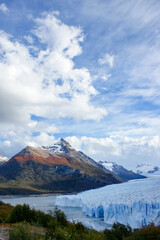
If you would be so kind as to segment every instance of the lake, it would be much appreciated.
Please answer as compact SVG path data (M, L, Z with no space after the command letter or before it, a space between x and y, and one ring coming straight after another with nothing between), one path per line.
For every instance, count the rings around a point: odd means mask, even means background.
M9 203L14 206L18 204L29 204L30 207L35 209L40 210L46 213L50 210L53 211L54 211L55 207L56 196L54 195L40 195L42 196L36 195L38 196L1 196L0 198L3 202L8 203ZM86 227L90 227L99 231L101 231L105 229L106 228L110 228L110 225L104 223L103 219L99 218L95 218L87 217L83 212L82 214L81 208L67 207L57 207L60 209L66 214L68 220L72 222L73 221L78 221L83 223Z

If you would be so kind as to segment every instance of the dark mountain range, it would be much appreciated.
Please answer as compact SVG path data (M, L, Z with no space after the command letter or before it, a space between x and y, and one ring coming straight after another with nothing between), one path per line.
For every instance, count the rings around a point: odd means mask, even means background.
M58 143L50 147L35 148L29 146L25 148L0 167L0 194L21 194L44 193L66 193L77 192L85 190L104 186L108 184L117 183L121 182L122 180L107 170L100 164L97 163L92 159L88 157L83 153L75 150L65 140L61 139Z
M127 181L129 180L138 179L145 178L145 176L141 175L130 170L128 170L122 166L117 164L113 162L101 161L98 162L103 165L106 169L110 171L114 174L123 179Z

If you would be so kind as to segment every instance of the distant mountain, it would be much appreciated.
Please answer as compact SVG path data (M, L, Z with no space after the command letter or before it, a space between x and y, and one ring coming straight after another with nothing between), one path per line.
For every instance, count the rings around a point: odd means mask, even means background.
M114 174L123 179L126 180L138 179L145 178L144 176L140 175L140 173L136 173L132 171L125 169L124 167L113 162L109 162L105 161L104 162L100 161L98 162L103 165L106 169L110 171Z
M25 148L0 167L0 194L17 194L46 193L52 192L57 193L66 193L77 192L89 189L96 188L104 186L108 184L117 183L121 182L121 179L113 174L107 170L101 165L97 163L92 159L88 157L83 153L75 150L70 146L71 145L62 138L59 142L50 147L35 148L29 146Z
M5 164L7 160L8 162L8 158L0 154L0 165L4 164L4 162Z
M136 169L137 173L142 174L146 176L151 175L160 175L160 167L146 164L141 164L137 165Z

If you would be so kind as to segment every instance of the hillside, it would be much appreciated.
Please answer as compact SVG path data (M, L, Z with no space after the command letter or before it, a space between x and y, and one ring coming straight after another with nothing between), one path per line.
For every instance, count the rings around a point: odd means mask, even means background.
M134 172L130 170L128 170L122 166L117 164L113 162L101 161L98 162L103 165L106 169L110 171L117 176L123 179L129 181L127 180L140 179L145 178L145 176L144 176L137 172L137 173Z
M34 148L29 146L25 148L0 167L0 194L20 194L43 193L47 193L51 192L58 193L67 193L84 191L85 190L104 186L108 184L117 183L121 182L121 179L116 176L109 171L105 170L103 166L97 163L92 159L88 157L84 154L73 149L65 140L61 139L58 143L51 147ZM60 151L51 151L50 149L57 146L58 144Z

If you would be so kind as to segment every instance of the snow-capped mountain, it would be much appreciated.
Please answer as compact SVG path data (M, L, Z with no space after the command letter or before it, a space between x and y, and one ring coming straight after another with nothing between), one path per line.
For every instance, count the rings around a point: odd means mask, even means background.
M95 161L91 158L87 156L87 155L80 151L76 151L76 150L72 148L70 144L62 138L58 142L51 146L42 146L42 150L43 149L49 152L53 153L53 152L59 155L63 155L63 156L68 158L69 159L73 158L76 159L79 163L85 163L93 165L100 168L105 169L101 164Z
M0 165L1 165L7 162L8 160L8 158L0 154Z
M160 167L146 164L139 164L138 166L137 164L136 171L139 175L140 174L147 176L152 175L160 175Z
M81 152L77 151L70 146L71 145L62 138L59 142L50 147L37 147L37 148L29 146L23 149L9 160L7 163L0 166L0 194L9 194L16 193L22 194L58 192L62 193L77 192L100 187L110 184L122 182L122 179L116 176L99 164ZM8 186L12 186L9 189Z
M53 152L59 154L63 154L68 153L69 150L73 150L73 149L69 143L62 138L61 137L60 141L57 142L50 146L42 146L42 149L46 150L50 152Z
M141 175L128 170L121 166L117 164L112 162L102 161L97 162L92 159L80 151L76 151L76 150L72 148L70 144L62 138L61 137L60 141L51 146L43 146L42 149L49 151L49 152L59 154L64 156L70 158L71 156L75 158L81 162L85 162L85 163L94 165L94 166L102 168L107 170L111 172L115 175L119 177L124 180L129 180L143 178L145 177Z
M106 169L110 171L114 174L118 176L123 179L127 180L138 179L143 178L145 177L139 174L141 173L136 173L130 170L125 169L124 167L113 162L101 161L98 162L103 165Z

